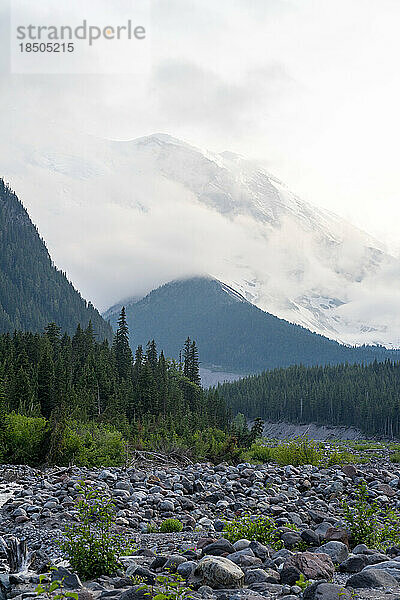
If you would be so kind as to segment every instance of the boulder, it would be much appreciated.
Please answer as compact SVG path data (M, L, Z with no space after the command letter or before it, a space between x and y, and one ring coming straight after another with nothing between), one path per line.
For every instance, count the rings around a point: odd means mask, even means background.
M118 600L149 600L154 596L151 592L151 588L149 589L142 584L140 585L136 585L123 592L118 596Z
M318 546L320 543L320 537L316 532L311 529L305 529L300 534L302 539L307 545L312 546Z
M338 541L343 543L347 546L349 546L348 532L344 528L336 527L331 527L326 531L325 538L326 542L333 541Z
M389 574L395 578L400 583L400 562L394 560L391 561L386 561L373 565L369 565L364 568L362 572L366 572L369 570L376 570L383 571Z
M303 600L351 600L352 596L351 592L347 589L340 585L323 582L317 582L306 588L303 595Z
M142 566L135 563L131 563L128 567L126 571L126 575L128 578L133 577L139 577L143 579L145 583L151 585L155 583L155 575L148 569Z
M198 563L194 571L194 576L200 578L203 584L216 589L229 589L241 587L244 581L244 574L241 568L227 558L214 556L205 556Z
M368 563L367 556L362 554L355 555L350 555L344 562L340 564L340 571L348 573L357 573L364 569L364 568Z
M321 579L330 579L333 577L335 570L334 565L330 557L325 554L306 552L294 554L285 559L285 560L281 574L281 582L286 583L293 586L299 578L302 573L305 579L312 579L316 580Z
M317 548L316 552L321 553L327 554L331 558L334 563L339 564L343 562L348 558L349 552L348 547L343 543L339 541L330 541Z
M64 567L59 567L56 569L51 571L51 581L63 580L63 587L69 590L73 589L74 590L82 588L82 584L78 576L74 573L68 569Z
M294 531L290 531L292 532L287 532L283 534L282 533L281 539L285 547L285 548L292 549L297 546L303 541L301 536L299 532Z
M245 581L246 585L251 585L261 583L280 583L280 574L276 570L268 568L266 569L257 568L255 569L251 569L247 571L245 577Z
M355 466L350 464L346 464L348 465L343 465L342 468L343 473L348 477L352 478L352 479L357 476L357 470Z
M227 540L225 538L221 538L209 544L202 548L203 555L221 556L225 554L234 554L235 550L234 546Z
M348 580L346 584L347 587L356 588L370 588L375 589L392 587L397 585L396 578L389 573L378 569L373 569L365 570L351 576Z
M187 562L187 558L179 554L175 554L168 557L166 562L163 567L164 570L174 573L177 571L177 567L181 564Z

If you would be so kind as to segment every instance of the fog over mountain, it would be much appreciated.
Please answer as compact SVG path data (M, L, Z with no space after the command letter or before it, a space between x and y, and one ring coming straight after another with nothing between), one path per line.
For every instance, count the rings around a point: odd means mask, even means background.
M129 141L113 141L69 134L63 132L62 147L50 140L37 140L34 148L15 143L13 150L1 148L0 153L5 178L22 197L33 219L39 226L57 263L66 270L83 294L103 309L128 297L139 297L165 282L187 276L208 274L230 285L251 302L264 310L345 343L379 343L396 346L400 344L400 262L385 252L382 244L334 214L305 202L292 193L260 164L228 152L213 154L165 134L156 134Z

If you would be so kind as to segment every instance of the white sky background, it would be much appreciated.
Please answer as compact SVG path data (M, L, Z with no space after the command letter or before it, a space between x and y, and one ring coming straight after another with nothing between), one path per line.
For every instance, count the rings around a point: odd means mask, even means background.
M399 150L400 128L400 1L395 0L150 0L152 17L148 29L148 42L151 46L151 72L149 78L121 75L9 75L7 54L8 2L0 0L2 22L0 31L2 72L0 87L0 130L17 130L23 119L22 140L32 145L32 133L41 124L44 136L49 120L59 123L68 130L85 130L100 136L127 139L162 131L214 151L229 150L264 161L269 169L304 199L333 210L385 241L393 251L399 250L400 190ZM118 3L100 0L85 1L92 4L117 7ZM7 144L7 137L2 136L0 144Z

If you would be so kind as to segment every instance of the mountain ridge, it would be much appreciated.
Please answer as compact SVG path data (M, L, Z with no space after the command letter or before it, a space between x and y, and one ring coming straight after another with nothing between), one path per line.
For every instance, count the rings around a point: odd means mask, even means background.
M0 332L11 332L17 330L41 332L48 323L54 321L65 331L73 333L79 322L85 328L91 320L94 329L101 339L106 338L111 339L112 330L91 303L84 300L63 272L56 268L36 227L32 222L26 209L13 191L0 178Z

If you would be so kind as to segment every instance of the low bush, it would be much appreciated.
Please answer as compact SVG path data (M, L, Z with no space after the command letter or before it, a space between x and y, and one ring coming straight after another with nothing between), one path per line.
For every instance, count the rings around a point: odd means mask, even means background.
M390 457L390 461L393 463L400 463L400 451L395 451Z
M328 452L325 459L325 466L331 466L338 465L359 463L365 461L358 457L348 451L335 449L335 450Z
M183 524L178 520L173 518L169 518L165 520L164 520L161 525L159 529L160 534L161 533L168 533L181 532L183 528Z
M282 545L275 521L271 518L264 516L254 516L246 515L226 524L223 533L224 537L233 543L241 539L253 540L272 547L276 549L281 549Z
M98 424L94 422L86 422L70 421L67 425L59 444L57 454L52 458L56 464L65 465L72 463L78 466L85 466L89 467L100 466L121 466L125 464L126 460L126 443L121 433L113 425L107 424Z
M273 451L274 449L259 443L254 443L247 452L244 452L241 456L241 460L248 462L252 462L265 463L273 461Z
M308 464L317 466L323 461L324 457L320 444L305 437L285 442L273 449L272 455L274 460L281 465L289 465L298 466Z
M400 515L391 509L383 508L375 501L370 499L366 486L363 484L356 489L355 496L352 502L349 500L342 501L343 514L343 518L351 534L351 539L354 545L363 543L369 547L383 549L387 543L397 545L400 543Z
M46 431L46 420L41 417L31 417L13 412L5 416L4 447L5 461L15 464L38 464L42 458L42 452Z
M94 578L103 575L114 575L117 569L121 567L120 558L127 551L127 547L122 537L112 532L112 525L115 520L115 506L111 499L92 487L81 481L80 488L80 497L77 503L78 517L78 524L66 528L64 539L60 545L64 554L68 559L73 570L85 579Z

